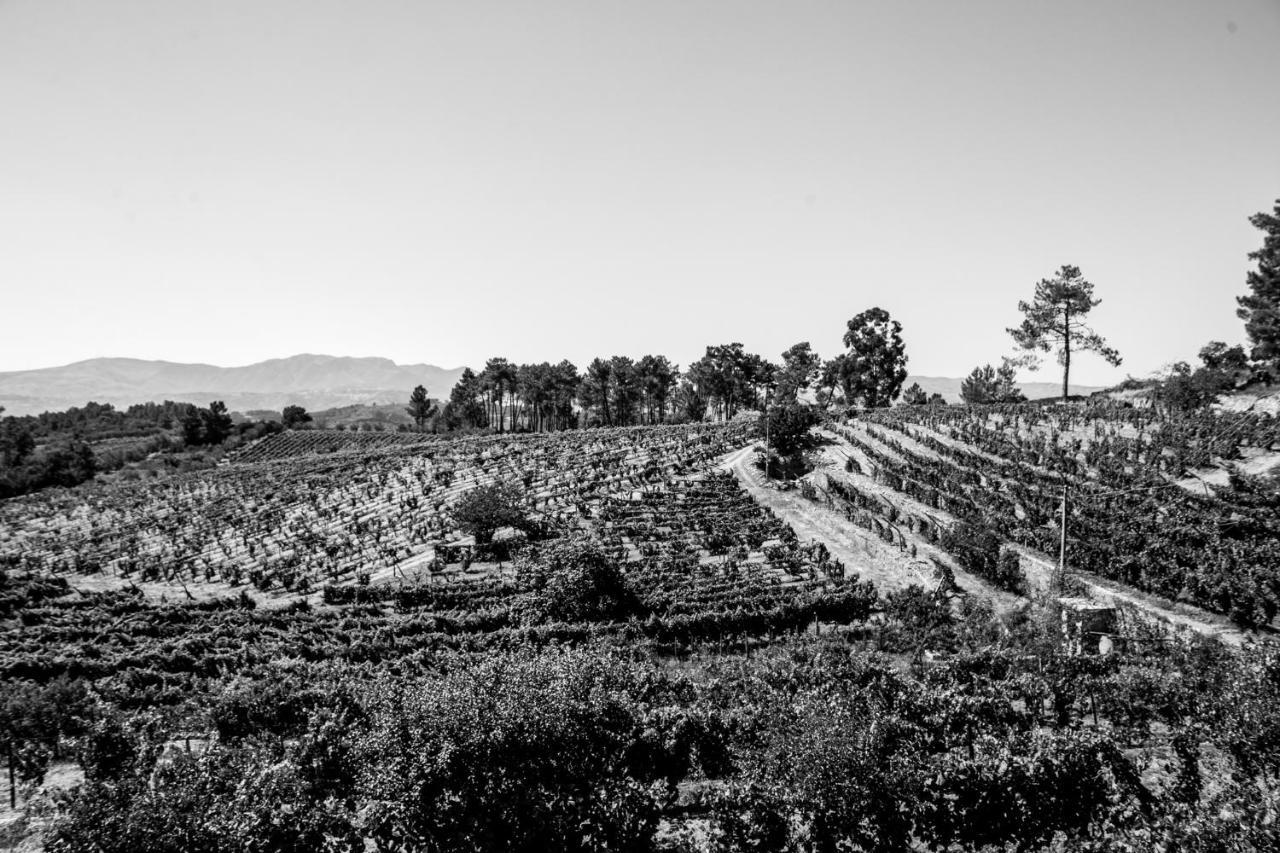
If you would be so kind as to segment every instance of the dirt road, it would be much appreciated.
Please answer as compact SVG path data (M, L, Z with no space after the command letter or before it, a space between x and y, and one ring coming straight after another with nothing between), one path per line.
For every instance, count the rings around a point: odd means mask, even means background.
M797 490L783 491L765 483L762 473L755 468L752 447L746 447L725 457L719 465L722 469L733 473L758 503L770 509L793 528L802 541L817 540L826 545L832 555L860 577L872 581L882 594L914 585L934 589L939 582L933 565L927 557L932 555L953 566L958 584L967 592L979 594L992 600L999 608L1017 604L1015 597L986 585L979 579L955 568L951 559L923 541L915 541L918 556L912 557L910 553L849 522L843 514L827 506L825 502L805 500Z
M803 499L797 490L782 491L765 483L762 473L755 468L752 447L745 447L723 458L719 467L733 473L758 503L769 508L794 529L802 541L818 539L852 571L874 583L884 593L914 584L932 589L938 582L929 557L933 556L951 566L962 590L990 599L999 611L1017 606L1024 600L993 586L959 568L950 557L919 538L905 534L918 551L916 558L848 521L844 516L824 503ZM1173 628L1213 637L1232 645L1240 645L1252 635L1239 629L1225 617L1188 605L1169 601L1089 573L1071 572L1071 577L1082 584L1091 598L1134 609ZM1026 548L1013 546L1020 555L1025 573L1034 588L1045 590L1056 563L1048 557ZM845 476L865 491L879 492L886 488L868 478L839 471L830 447L824 455L825 469L809 476L822 486L827 476ZM901 505L912 503L909 497L889 490L893 500ZM852 450L836 436L831 435L847 452Z

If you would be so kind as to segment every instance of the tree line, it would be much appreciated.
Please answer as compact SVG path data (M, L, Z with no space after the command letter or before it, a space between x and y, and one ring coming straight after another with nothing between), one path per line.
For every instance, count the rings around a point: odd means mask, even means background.
M842 351L824 361L806 340L787 349L776 362L746 350L741 341L708 346L703 356L683 370L663 354L647 354L637 359L622 355L594 358L583 371L565 359L558 363L516 364L502 357L489 358L481 372L466 368L442 407L434 405L421 385L413 390L407 409L418 429L455 430L489 429L498 432L547 432L582 427L610 427L732 419L742 411L798 404L805 393L824 410L834 406L876 408L888 406L899 396L906 373L907 357L899 323L881 308L872 308L847 321Z

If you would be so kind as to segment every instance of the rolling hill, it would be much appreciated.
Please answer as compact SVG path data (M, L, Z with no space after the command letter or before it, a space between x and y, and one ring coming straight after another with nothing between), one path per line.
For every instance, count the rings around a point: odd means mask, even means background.
M303 354L239 367L225 367L123 358L97 358L57 367L0 373L0 403L10 415L30 414L82 405L91 400L120 407L140 402L167 399L204 405L221 398L231 410L276 409L295 403L311 410L406 399L413 386L423 383L432 397L445 397L462 372L462 368L448 369L426 364L400 365L386 358L361 358Z
M963 380L959 378L943 377L908 376L902 388L908 388L914 383L918 383L927 394L939 393L951 403L961 403L960 391ZM1041 382L1021 382L1016 384L1029 401L1059 396L1061 392L1061 381L1043 381ZM1102 390L1102 386L1090 386L1071 384L1069 388L1071 395L1087 395L1096 391Z

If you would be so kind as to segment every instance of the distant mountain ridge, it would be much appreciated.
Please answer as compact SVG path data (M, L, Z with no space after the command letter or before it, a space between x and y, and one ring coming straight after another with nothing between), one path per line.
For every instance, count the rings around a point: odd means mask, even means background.
M234 411L279 410L288 405L301 405L312 411L354 405L405 401L414 386L422 383L433 398L446 398L464 368L449 369L427 364L399 365L387 358L302 354L238 367L227 367L125 358L96 358L57 367L0 373L0 403L9 415L35 414L81 406L90 400L123 408L138 402L170 400L205 405L218 398ZM940 393L950 402L960 402L961 378L908 376L903 388L918 382L927 394ZM1029 400L1060 394L1060 382L1019 383ZM1072 385L1072 394L1087 394L1099 388Z
M951 403L961 403L960 394L963 378L913 376L908 376L903 385L904 390L917 382L927 394L940 393ZM1062 386L1060 381L1020 382L1016 385L1030 401L1060 396ZM1103 390L1103 386L1092 386L1069 384L1070 395L1087 395L1097 391Z
M413 387L423 383L432 397L446 397L464 369L423 364L399 365L389 359L302 354L238 367L227 367L125 358L97 358L57 367L0 373L0 405L11 415L29 414L80 406L91 400L123 407L139 402L170 400L207 405L211 400L222 399L231 410L278 409L293 404L315 409L407 399Z

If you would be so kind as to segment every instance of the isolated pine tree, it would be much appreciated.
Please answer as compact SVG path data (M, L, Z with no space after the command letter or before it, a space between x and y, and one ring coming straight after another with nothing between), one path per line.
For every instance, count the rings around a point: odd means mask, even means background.
M1121 356L1084 321L1085 316L1102 301L1093 297L1093 284L1084 279L1078 266L1063 265L1053 279L1043 279L1037 284L1033 302L1020 301L1018 308L1025 316L1021 326L1007 330L1023 350L1047 352L1056 349L1059 362L1063 367L1062 400L1067 400L1070 367L1073 354L1082 351L1098 353L1110 364L1117 367L1121 362Z
M413 418L417 429L421 431L424 427L425 423L437 414L438 409L430 400L424 386L418 385L413 389L406 412Z
M1245 329L1252 348L1252 359L1280 366L1280 200L1276 201L1273 215L1262 212L1251 217L1250 222L1266 234L1262 249L1249 254L1248 259L1258 262L1258 269L1248 272L1247 281L1251 294L1237 298L1239 318L1245 321Z

